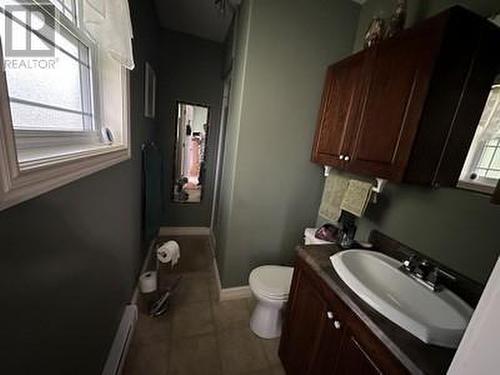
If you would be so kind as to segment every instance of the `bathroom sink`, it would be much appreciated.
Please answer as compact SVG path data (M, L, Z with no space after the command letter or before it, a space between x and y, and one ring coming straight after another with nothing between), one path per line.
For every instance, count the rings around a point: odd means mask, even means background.
M336 272L345 283L362 299L373 308L396 324L426 343L452 348L457 348L473 312L470 306L448 289L444 289L438 292L433 292L406 275L398 269L402 262L381 253L363 250L347 250L333 255L330 259Z

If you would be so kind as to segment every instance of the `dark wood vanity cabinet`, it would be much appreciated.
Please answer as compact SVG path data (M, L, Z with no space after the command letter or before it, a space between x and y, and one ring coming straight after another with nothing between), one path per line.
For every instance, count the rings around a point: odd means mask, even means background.
M406 370L387 349L356 316L310 268L304 261L299 258L296 265L289 299L288 310L281 339L279 353L287 375L324 375L343 374L347 375L396 374L407 374Z
M500 42L500 34L498 28L488 21L460 7L454 7L418 25L329 67L325 84L312 156L314 162L339 168L350 172L384 178L397 182L406 182L433 185L455 186L457 182L485 103L495 76L499 72L500 52L496 47Z

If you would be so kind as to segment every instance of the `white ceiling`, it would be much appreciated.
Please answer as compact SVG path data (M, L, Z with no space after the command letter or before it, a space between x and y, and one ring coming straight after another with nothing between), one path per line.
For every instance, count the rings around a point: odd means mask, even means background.
M229 8L225 15L221 14L216 6L214 0L155 0L156 9L162 27L193 35L203 38L223 43L232 19L232 12ZM239 4L241 0L231 0L231 4Z

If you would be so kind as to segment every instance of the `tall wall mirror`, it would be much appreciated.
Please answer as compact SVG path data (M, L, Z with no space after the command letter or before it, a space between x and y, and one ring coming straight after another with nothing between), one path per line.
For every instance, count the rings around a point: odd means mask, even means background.
M179 203L197 203L201 202L206 174L206 163L208 131L209 123L209 107L185 102L178 102L176 118L177 126L176 136L173 190L173 201Z

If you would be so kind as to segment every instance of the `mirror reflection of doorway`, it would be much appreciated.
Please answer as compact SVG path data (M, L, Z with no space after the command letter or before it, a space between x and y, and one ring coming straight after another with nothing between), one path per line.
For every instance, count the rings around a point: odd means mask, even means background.
M209 107L182 102L178 102L177 107L177 137L176 141L175 176L173 192L173 201L180 203L201 203L204 181L206 174L206 146L208 134L208 129Z

